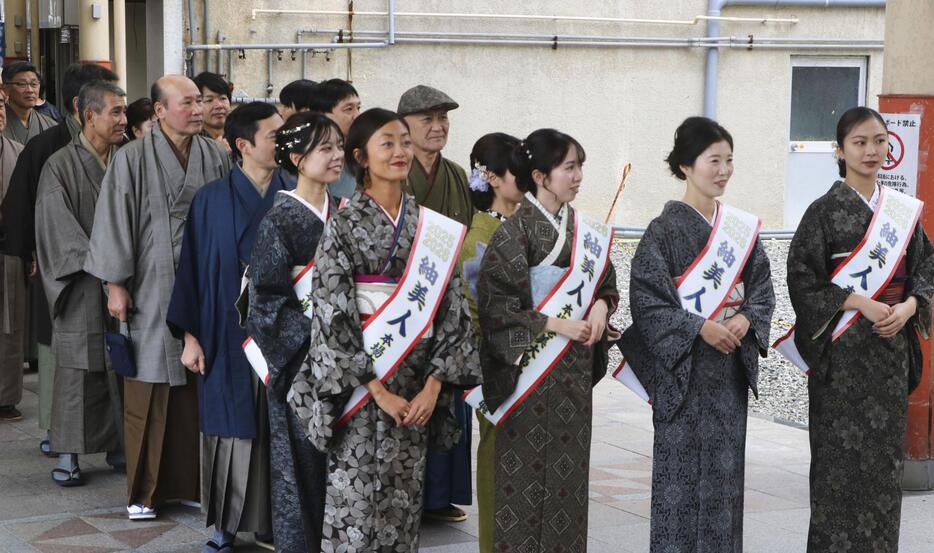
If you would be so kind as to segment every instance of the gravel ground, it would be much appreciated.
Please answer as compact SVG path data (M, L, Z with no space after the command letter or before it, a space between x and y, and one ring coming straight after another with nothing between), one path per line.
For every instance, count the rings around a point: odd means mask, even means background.
M807 425L808 417L807 383L800 371L774 350L770 350L768 357L760 360L759 383L759 399L754 398L751 393L749 407L752 413L791 425ZM771 331L770 343L786 333L794 322L794 313L789 300L786 282L786 258L789 244L788 240L766 240L764 246L770 260L776 299ZM627 328L631 323L628 302L629 274L631 259L637 245L637 241L617 240L613 247L612 258L617 274L617 279L623 306L613 317L613 323L618 328ZM615 369L620 359L615 347L611 352L611 369Z

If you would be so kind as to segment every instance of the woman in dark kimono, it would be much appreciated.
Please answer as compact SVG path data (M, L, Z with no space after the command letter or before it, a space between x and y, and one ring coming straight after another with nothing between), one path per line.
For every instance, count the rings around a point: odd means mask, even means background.
M732 174L732 137L722 126L707 118L693 117L684 121L675 134L675 145L667 159L672 175L687 182L682 201L669 201L661 214L650 223L635 253L631 266L630 303L633 325L627 329L618 345L652 399L654 435L650 550L655 553L743 552L744 464L748 390L757 391L758 357L767 353L772 311L775 303L768 259L760 242L756 242L725 307L710 320L684 309L675 279L686 272L708 243L722 194Z
M496 488L494 500L493 551L582 551L586 549L589 465L592 421L592 387L605 375L608 361L608 318L618 304L615 270L609 260L599 280L589 314L582 321L548 316L535 308L571 265L575 212L568 204L577 196L581 183L585 151L574 138L553 129L536 130L513 150L508 167L525 196L517 211L498 227L483 258L477 288L481 338L484 402L492 413L516 391L521 359L535 340L549 331L572 339L570 349L518 407L497 427L494 459Z
M880 193L876 178L888 152L888 136L884 121L876 111L864 107L848 110L836 126L841 181L837 181L825 195L813 202L803 216L791 244L788 257L788 282L790 298L797 317L794 343L811 370L809 381L809 426L811 450L809 552L841 551L885 553L898 551L904 445L907 422L907 396L920 382L922 359L918 333L926 336L931 322L931 298L934 293L934 251L921 225L917 224L891 281L875 300L851 292L831 282L831 273L861 242L873 216ZM858 310L861 316L834 341L831 336L843 310Z
M418 549L428 439L439 449L452 449L460 435L453 407L454 392L479 382L479 364L461 279L456 270L441 294L430 328L431 337L419 339L384 383L376 375L375 348L365 349L361 306L372 286L393 288L406 272L409 255L416 243L420 206L401 190L413 157L408 128L402 118L390 111L374 108L358 116L348 134L345 151L360 188L343 208L332 215L315 258L311 344L308 357L293 382L289 398L314 447L327 453L328 464L322 549L325 553L365 551L414 552ZM341 425L337 424L353 391L362 385L372 396ZM394 340L406 340L399 318L391 323ZM410 269L421 276L421 265Z
M267 397L269 402L271 498L274 537L277 550L284 553L300 553L319 550L323 514L326 461L325 456L315 450L307 439L300 422L287 403L286 396L292 381L307 353L311 326L303 304L293 288L293 274L296 267L304 267L312 260L329 214L338 208L327 192L327 184L339 178L343 164L343 136L336 124L323 115L305 112L292 115L276 135L277 158L281 167L297 179L295 191L280 192L259 227L250 271L250 301L247 322L248 333L259 347L268 365Z

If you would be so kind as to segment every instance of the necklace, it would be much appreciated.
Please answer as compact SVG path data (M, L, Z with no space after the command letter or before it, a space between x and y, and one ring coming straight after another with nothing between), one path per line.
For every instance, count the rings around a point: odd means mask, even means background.
M492 209L489 209L485 210L485 214L486 213L497 219L501 222L505 222L507 218L506 216Z

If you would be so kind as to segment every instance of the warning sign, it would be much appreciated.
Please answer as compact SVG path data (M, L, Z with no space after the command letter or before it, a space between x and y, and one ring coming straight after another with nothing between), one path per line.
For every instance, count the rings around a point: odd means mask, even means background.
M887 123L889 138L889 151L878 177L878 183L895 189L912 196L916 196L917 186L919 142L921 119L920 114L881 114Z

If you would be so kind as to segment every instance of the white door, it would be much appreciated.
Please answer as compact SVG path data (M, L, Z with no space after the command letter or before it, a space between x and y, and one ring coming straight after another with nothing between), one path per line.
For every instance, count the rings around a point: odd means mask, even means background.
M867 61L866 57L813 57L795 56L791 58L792 68L789 145L786 162L784 208L784 227L795 229L804 212L811 203L826 192L839 177L837 165L833 156L837 121L844 112L853 107L865 105Z

